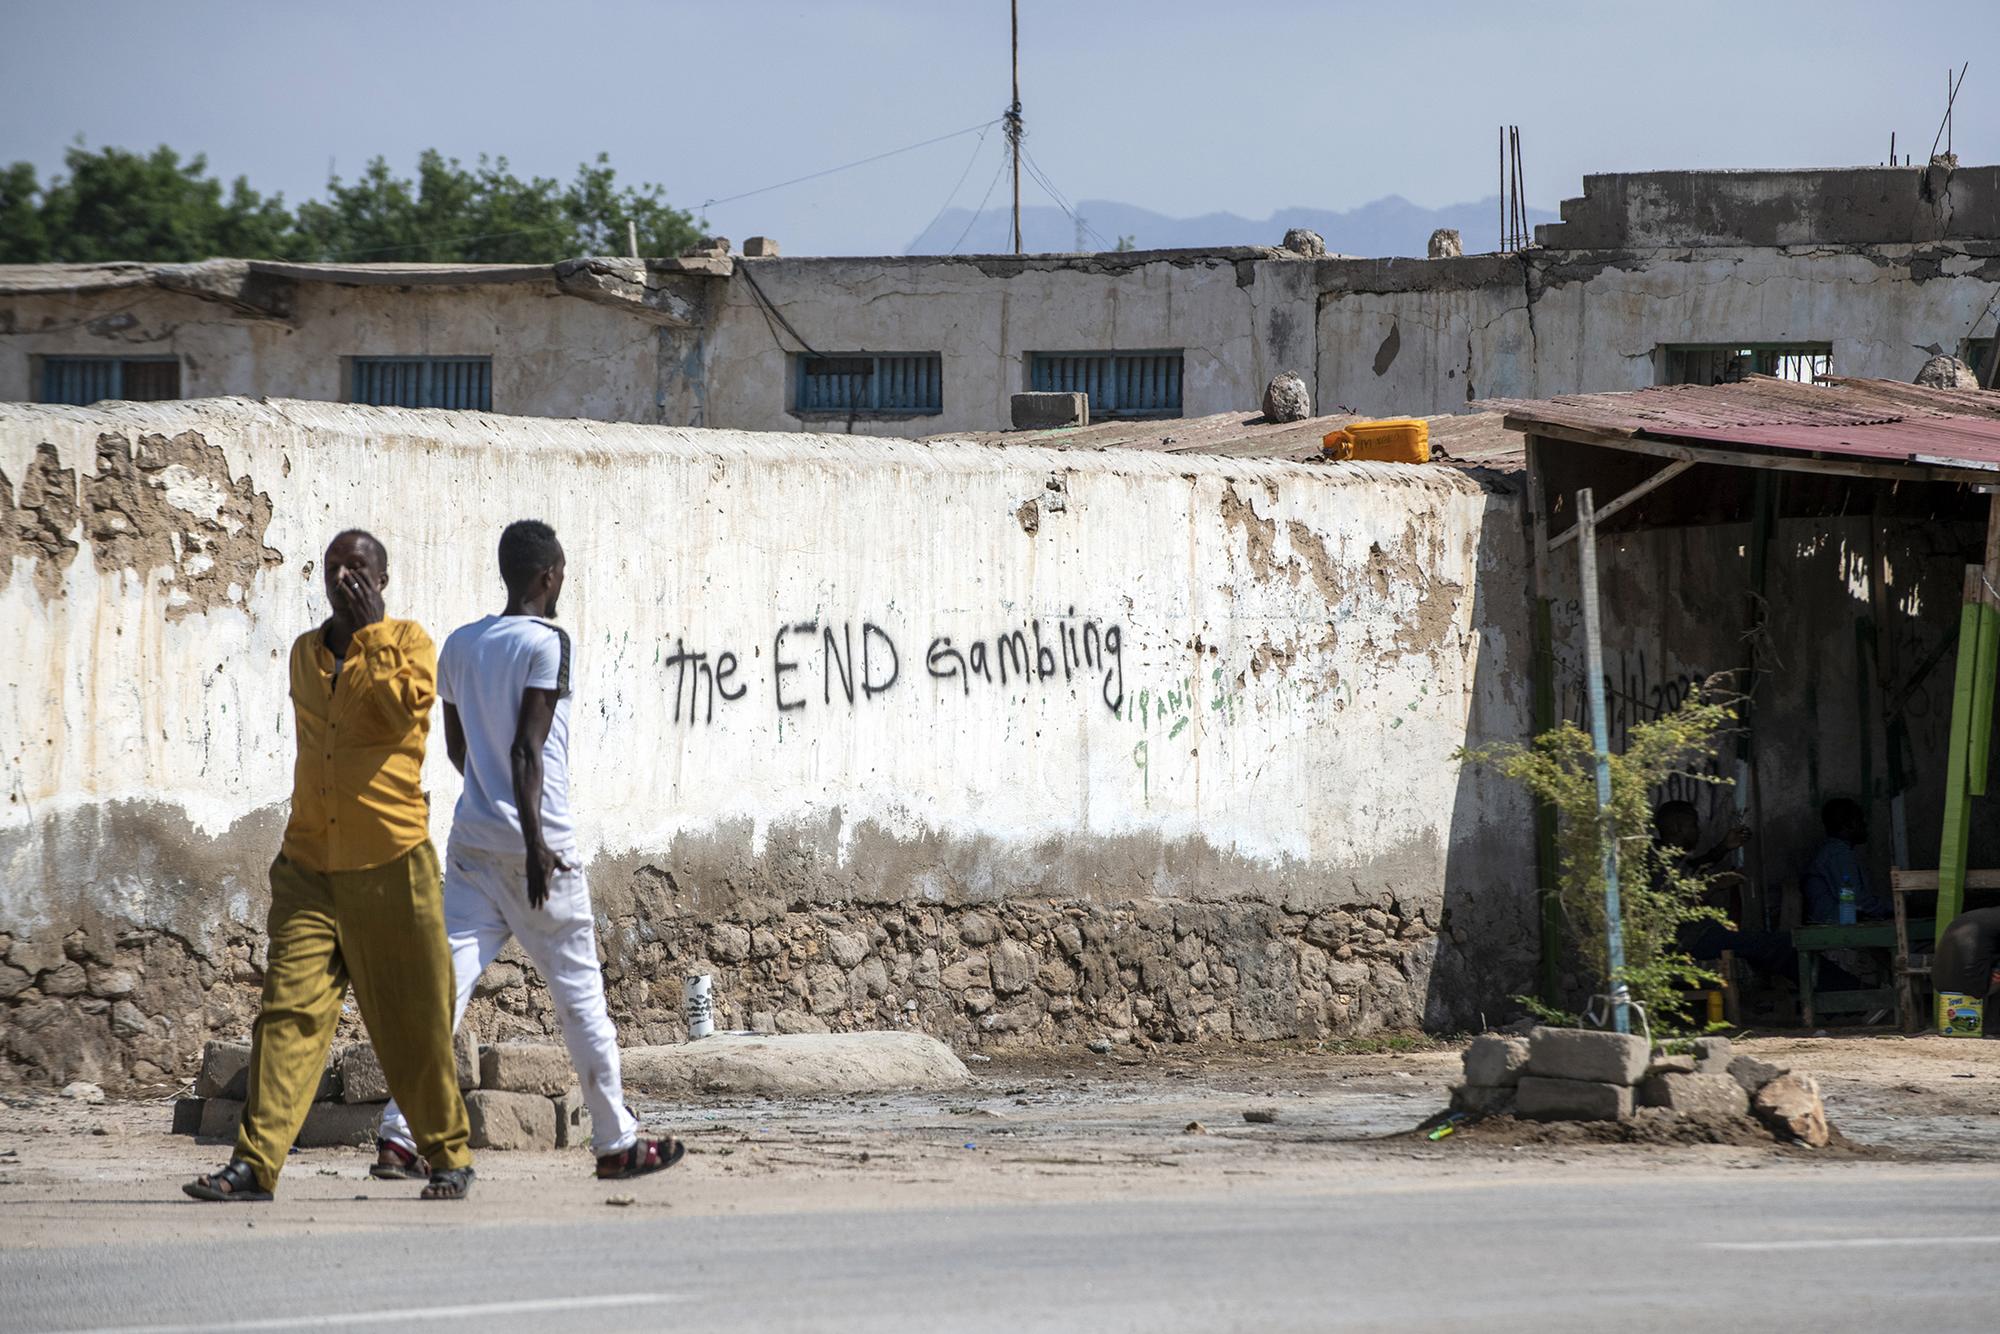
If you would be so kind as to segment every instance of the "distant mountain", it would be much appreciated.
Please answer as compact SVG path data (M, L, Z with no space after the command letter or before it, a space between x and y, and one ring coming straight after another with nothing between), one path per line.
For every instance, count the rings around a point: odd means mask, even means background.
M1077 207L1086 229L1054 206L1023 207L1024 248L1035 253L1113 250L1121 237L1130 237L1136 249L1156 249L1279 244L1288 228L1307 227L1323 236L1330 251L1361 256L1424 256L1433 229L1458 228L1466 253L1495 250L1500 231L1498 197L1428 210L1398 196L1389 196L1344 212L1306 208L1286 208L1261 221L1223 212L1179 219L1115 201L1084 200ZM907 246L908 254L997 253L1010 251L1010 210L996 208L975 216L967 209L950 209ZM1555 212L1530 208L1530 224L1557 221Z

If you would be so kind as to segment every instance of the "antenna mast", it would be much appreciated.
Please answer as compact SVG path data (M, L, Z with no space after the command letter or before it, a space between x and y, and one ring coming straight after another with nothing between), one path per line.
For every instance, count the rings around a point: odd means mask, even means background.
M1006 135L1013 157L1013 202L1012 219L1013 249L1016 256L1023 253L1021 226L1021 145L1023 123L1019 86L1018 40L1019 35L1018 0L1011 0L1012 60L1012 100L1004 118Z

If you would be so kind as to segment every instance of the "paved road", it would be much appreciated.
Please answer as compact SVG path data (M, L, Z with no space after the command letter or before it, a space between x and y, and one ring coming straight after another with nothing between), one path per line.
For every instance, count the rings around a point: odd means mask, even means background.
M1410 1182L1358 1171L1353 1188L1307 1195L1254 1192L1163 1204L1110 1203L689 1218L607 1212L586 1224L467 1226L439 1221L438 1206L407 1205L414 1227L315 1236L243 1234L240 1241L0 1252L0 1330L472 1330L891 1331L1172 1330L1635 1330L1992 1331L2000 1321L2000 1173L1986 1167L1945 1174L1859 1166L1786 1176L1759 1172L1568 1174L1532 1184L1483 1178Z

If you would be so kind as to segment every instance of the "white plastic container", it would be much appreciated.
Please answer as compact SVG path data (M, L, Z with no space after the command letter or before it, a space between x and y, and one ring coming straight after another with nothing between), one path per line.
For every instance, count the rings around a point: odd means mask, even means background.
M710 974L694 974L686 977L684 984L684 1011L690 1041L713 1035L712 979Z

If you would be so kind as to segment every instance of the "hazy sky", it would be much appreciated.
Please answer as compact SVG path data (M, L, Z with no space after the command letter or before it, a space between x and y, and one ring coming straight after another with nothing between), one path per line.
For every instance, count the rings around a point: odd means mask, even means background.
M1433 207L1496 192L1498 124L1520 124L1530 202L1551 208L1591 170L1869 165L1886 158L1890 130L1921 161L1942 117L1946 65L1973 60L1955 119L1955 148L1966 163L2000 161L2000 4L1958 4L1927 17L1881 0L1534 3L1312 3L1295 0L1022 0L1022 91L1031 155L1067 197L1115 199L1181 216L1223 210L1260 218L1285 205L1348 208L1392 192ZM518 172L567 177L581 159L608 150L622 177L662 182L674 203L693 207L995 118L1009 100L1006 0L524 3L286 3L0 0L0 157L56 168L68 142L205 151L216 170L298 200L379 153L405 174L426 145L463 158L504 153ZM813 182L707 209L713 231L773 235L792 253L897 253L947 202L976 207L1002 162L998 131L948 141ZM1031 179L1023 202L1047 202Z

